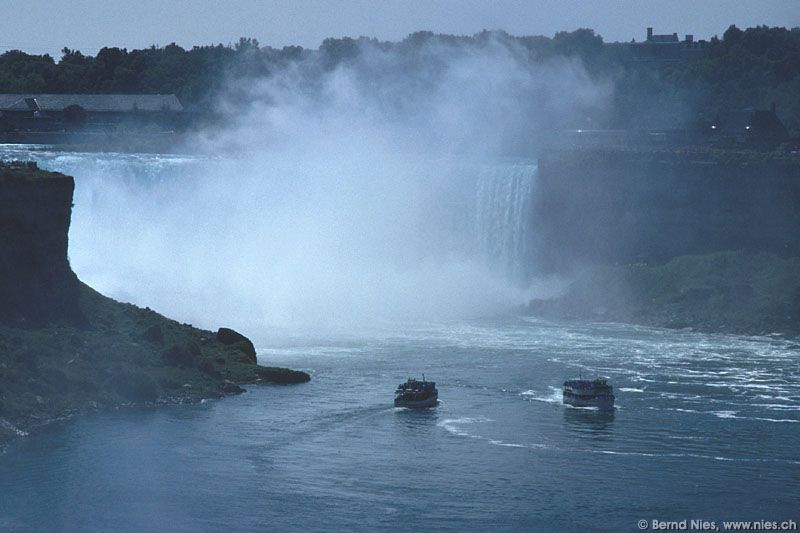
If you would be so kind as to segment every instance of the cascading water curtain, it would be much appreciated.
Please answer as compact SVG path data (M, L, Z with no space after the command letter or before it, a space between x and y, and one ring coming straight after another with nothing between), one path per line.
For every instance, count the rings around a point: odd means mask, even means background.
M478 251L492 268L497 269L516 282L524 283L530 270L530 255L531 245L529 232L534 180L537 173L537 165L530 163L516 163L503 165L481 166L477 180L476 197L475 234Z

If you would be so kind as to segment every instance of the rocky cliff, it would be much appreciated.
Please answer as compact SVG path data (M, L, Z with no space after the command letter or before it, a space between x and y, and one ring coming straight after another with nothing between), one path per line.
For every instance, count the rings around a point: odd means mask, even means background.
M671 328L689 328L701 331L759 335L777 333L795 336L800 334L800 257L783 258L767 252L752 253L738 251L677 257L662 265L631 264L619 265L597 265L577 272L565 293L556 298L529 302L529 310L532 314L547 318L621 322Z
M74 183L71 177L39 170L35 165L0 164L0 441L23 434L48 421L83 410L115 406L195 401L244 391L237 384L259 382L298 383L310 380L305 372L257 365L254 346L246 337L225 327L215 333L170 320L153 311L107 299L79 281L70 268L66 252Z
M800 255L800 157L790 154L704 150L698 151L577 150L547 153L541 158L535 194L532 225L537 259L544 270L561 272L588 264L615 264L635 262L663 263L677 256L735 250L774 253L783 257Z
M690 327L702 330L754 334L778 332L800 334L800 158L797 154L705 149L694 151L578 150L547 153L540 161L539 176L535 192L532 226L538 267L543 271L560 273L573 282L558 298L530 302L529 312L546 317L628 322L665 327Z
M78 280L70 268L67 257L67 243L74 185L73 178L61 174L39 172L33 164L8 164L0 168L0 274L0 317L3 321L21 323L28 322L39 323L57 319L80 321L80 312L78 308Z

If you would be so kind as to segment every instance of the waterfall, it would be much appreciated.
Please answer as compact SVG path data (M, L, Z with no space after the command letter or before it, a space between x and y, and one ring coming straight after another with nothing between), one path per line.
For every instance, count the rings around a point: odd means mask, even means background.
M79 153L21 150L17 158L37 159L43 167L76 175L75 205L70 232L70 261L79 277L105 294L209 327L228 322L241 328L348 325L376 321L480 316L502 311L528 300L532 252L530 222L536 165L531 163L453 158L405 160L361 153L360 148L352 158L298 157L286 152L261 152L243 159L153 154Z
M500 270L511 279L520 282L524 282L530 270L530 239L529 232L533 185L537 170L536 163L513 163L500 165L486 165L481 167L477 177L475 202L475 242L478 252L490 266Z

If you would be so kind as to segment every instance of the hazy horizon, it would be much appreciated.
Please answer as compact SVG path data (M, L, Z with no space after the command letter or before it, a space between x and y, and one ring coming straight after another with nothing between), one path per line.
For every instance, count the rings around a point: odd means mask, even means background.
M240 37L256 38L261 44L279 48L291 44L315 49L327 37L366 37L396 41L416 31L469 35L485 30L502 30L515 35L552 35L559 31L571 31L581 27L593 29L608 42L642 40L647 26L652 26L659 33L693 34L698 39L721 34L731 23L743 27L761 25L794 27L800 25L800 10L794 0L776 0L746 3L728 0L716 0L699 3L683 0L667 3L651 0L607 3L574 1L556 2L548 0L491 2L483 0L452 1L448 0L391 0L378 3L362 0L335 3L318 0L271 1L241 0L220 4L191 0L180 0L167 4L153 0L143 0L135 4L118 0L81 0L58 3L42 0L20 2L13 0L0 8L4 24L0 52L17 49L36 54L49 53L58 60L61 48L68 47L92 56L104 46L137 49L174 43L187 48L197 45L236 43Z

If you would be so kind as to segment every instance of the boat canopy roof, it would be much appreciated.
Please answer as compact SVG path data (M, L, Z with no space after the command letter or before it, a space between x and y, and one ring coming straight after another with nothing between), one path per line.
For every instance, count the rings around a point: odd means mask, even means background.
M599 388L610 387L610 386L605 378L598 378L593 380L577 379L573 379L565 381L564 384L565 387L588 388Z
M435 388L435 382L430 381L418 380L410 378L404 383L402 383L398 386L398 390L427 390Z

